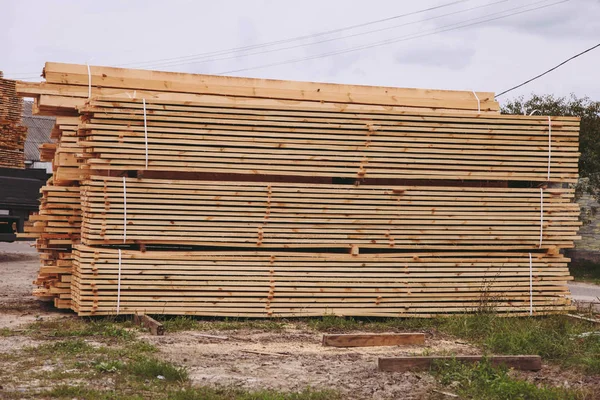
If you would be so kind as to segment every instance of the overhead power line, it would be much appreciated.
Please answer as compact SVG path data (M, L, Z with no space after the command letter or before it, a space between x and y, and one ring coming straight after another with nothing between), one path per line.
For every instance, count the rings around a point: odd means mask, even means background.
M382 41L332 52L324 53L313 56L292 59L249 67L243 68L217 73L217 75L222 75L264 68L289 64L348 53L372 48L419 38L441 33L447 32L484 23L534 11L564 3L570 0L563 0L533 8L507 14L492 18L488 18L493 15L502 14L514 10L545 2L546 0L529 4L525 6L521 6L495 13L489 14L484 16L471 19L454 24L447 25L429 32L418 34L409 35L398 38L389 39ZM476 22L468 23L464 23L467 22L477 20L482 18L487 18Z
M454 15L464 13L478 9L491 6L508 1L509 0L500 0L495 2L469 8L419 20L389 27L381 28L358 33L331 38L308 43L302 43L284 47L281 47L242 54L237 54L225 57L215 58L206 58L198 60L192 60L168 62L145 67L146 68L154 68L171 67L181 65L192 65L209 62L220 61L265 54L292 49L297 48L311 46L318 44L347 39L354 37L375 33L421 23ZM537 3L549 1L550 0L543 0ZM517 8L524 8L524 5Z
M495 96L497 98L507 93L523 86L549 73L555 70L565 64L576 58L597 48L600 47L600 43L587 49L565 60L557 65L546 71L522 83L504 91L500 93Z
M436 6L394 16L367 22L348 26L326 31L284 39L253 45L232 48L223 50L194 54L192 55L146 61L121 64L118 66L147 65L154 65L157 63L172 61L180 61L192 59L211 57L261 48L303 40L310 39L368 26L423 13L451 6L472 0L458 0Z

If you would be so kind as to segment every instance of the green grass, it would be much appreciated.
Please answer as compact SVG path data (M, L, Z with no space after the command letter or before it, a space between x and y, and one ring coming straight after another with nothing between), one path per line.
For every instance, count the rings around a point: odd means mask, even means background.
M67 399L104 400L145 400L144 395L138 394L126 394L115 391L106 391L90 388L83 386L60 385L56 387L40 393L39 396L43 398L60 399Z
M41 338L46 338L51 337L55 338L78 337L97 337L112 338L118 340L129 341L135 337L135 333L132 322L128 320L117 320L113 318L104 318L98 319L73 317L69 318L35 322L29 326L29 330L34 337Z
M191 316L154 316L154 318L162 323L165 328L165 331L170 332L193 330L205 331L212 330L238 330L245 329L269 331L280 331L284 329L287 321L283 319L258 319L236 318L214 319L209 319Z
M0 337L7 337L16 335L18 333L8 328L1 328L0 331Z
M342 398L341 394L335 391L329 390L313 390L309 388L299 392L279 392L270 390L252 391L230 388L219 388L202 387L198 388L190 388L171 392L168 396L168 400L337 400Z
M74 386L62 385L39 394L42 397L56 399L66 399L70 400L75 398L89 400L144 400L148 399L165 400L339 400L343 398L338 392L329 390L319 391L308 388L299 392L279 392L270 390L250 391L237 388L186 387L182 388L171 388L166 391L160 391L155 387L142 387L144 394L126 393L119 391L108 391L98 390L82 386Z
M444 386L451 385L452 389L462 398L498 400L524 399L531 400L575 400L588 398L589 394L576 390L541 385L537 385L511 376L505 367L494 367L486 360L482 362L469 365L454 361L438 363L433 373Z
M572 275L576 281L580 281L592 283L600 285L600 264L595 263L590 261L581 261L577 262L574 262L569 265L569 269Z
M42 357L61 357L90 354L96 350L96 349L88 343L81 339L69 339L62 341L55 341L37 346L33 347L26 347L24 350L28 353Z
M503 317L490 313L457 315L452 317L429 319L362 319L331 317L308 320L309 327L319 331L330 332L345 332L354 330L377 331L433 331L470 341L479 346L486 352L501 354L533 354L542 356L545 362L549 361L567 368L573 368L591 374L600 374L600 336L577 337L578 334L599 330L592 322L573 319L563 315L529 318Z
M126 364L123 370L137 379L156 379L163 380L167 382L186 382L189 378L187 370L183 367L179 367L169 362L146 357L142 357L137 359L133 360Z

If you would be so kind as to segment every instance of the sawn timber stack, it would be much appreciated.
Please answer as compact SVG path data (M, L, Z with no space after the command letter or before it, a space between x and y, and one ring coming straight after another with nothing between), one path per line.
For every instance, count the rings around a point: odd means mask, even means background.
M27 133L27 127L22 124L23 99L16 95L16 82L13 80L4 79L2 71L0 71L0 167L14 168L21 169L25 168L24 159L24 146Z
M567 281L571 279L562 249L572 247L580 224L571 184L577 180L579 122L577 118L501 115L492 93L406 89L267 80L95 67L47 62L44 84L18 83L21 96L34 96L38 112L60 116L54 134L59 143L43 147L44 158L54 157L54 176L44 190L43 202L29 235L37 238L42 261L36 294L83 315L151 313L254 317L335 315L427 317L489 308L511 315L547 314L570 310Z

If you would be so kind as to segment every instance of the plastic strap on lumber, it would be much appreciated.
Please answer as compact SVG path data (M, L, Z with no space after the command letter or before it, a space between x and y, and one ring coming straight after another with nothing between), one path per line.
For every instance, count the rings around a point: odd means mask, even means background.
M123 219L124 217L123 225L124 223L123 230L123 243L126 243L127 231L127 201L126 182L126 178L127 177L123 176L123 201L124 211L123 215L124 215Z
M552 126L551 118L552 117L548 116L548 127L549 131L548 136L548 157L547 176L547 180L550 181L550 177L551 159L551 146Z
M122 259L122 254L121 249L118 249L118 273L117 294L116 314L119 315L120 309L120 301L121 283L121 279Z
M478 105L478 113L481 113L481 107L480 107L481 105L480 100L478 96L474 90L472 92L474 95L477 101Z
M89 100L92 96L91 97L92 91L92 85L91 68L89 64L90 63L86 63L87 67L88 77L88 98Z
M533 297L532 292L533 288L532 281L532 256L530 252L529 254L529 312L530 316L533 315Z
M543 228L544 214L543 216L544 209L543 192L543 188L540 188L540 227L539 244L539 248L541 248L543 240Z
M143 110L144 128L145 148L145 169L148 169L148 141L147 122L146 105L145 98L143 98Z

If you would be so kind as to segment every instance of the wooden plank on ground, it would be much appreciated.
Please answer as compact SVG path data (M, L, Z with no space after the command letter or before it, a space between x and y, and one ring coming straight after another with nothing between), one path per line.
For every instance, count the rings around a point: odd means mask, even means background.
M340 347L359 347L382 346L422 345L425 341L425 335L422 333L409 333L375 334L369 333L367 334L327 334L323 336L323 346Z
M159 322L155 320L147 315L143 314L134 314L134 323L143 327L149 329L152 335L164 335L165 330L163 325Z

